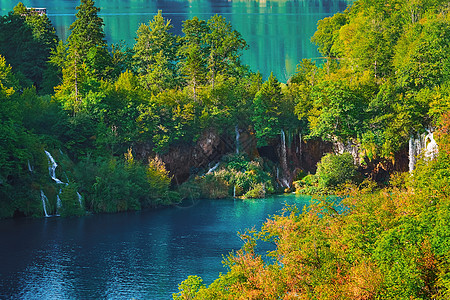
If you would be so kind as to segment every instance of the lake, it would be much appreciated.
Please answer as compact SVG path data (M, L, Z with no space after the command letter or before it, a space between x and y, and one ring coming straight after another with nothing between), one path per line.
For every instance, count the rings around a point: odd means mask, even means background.
M182 21L197 16L202 19L208 19L215 14L223 15L231 22L234 28L240 32L250 47L243 56L243 61L251 67L253 71L260 71L266 79L272 70L279 80L285 82L295 71L296 65L304 58L317 59L321 60L316 46L309 41L316 30L317 21L340 11L344 11L353 0L280 0L276 1L264 0L257 1L241 0L125 0L96 0L96 5L101 8L100 16L104 19L106 35L109 43L126 42L129 46L133 46L136 31L140 23L148 23L159 10L163 11L164 17L171 20L176 34L181 34L181 27ZM69 33L68 28L75 19L76 7L80 0L20 0L28 7L46 7L48 15L56 29L59 36L65 40ZM0 0L0 14L5 14L13 8L17 2L9 0Z
M290 194L263 199L251 200L201 200L184 202L182 207L170 207L154 210L128 213L95 215L78 218L13 219L0 221L0 299L171 299L171 294L178 291L178 284L190 275L200 275L207 285L227 270L221 264L223 256L242 247L242 242L236 233L254 227L259 229L268 216L281 211L285 203L301 208L310 202L310 197ZM270 250L273 245L263 245L259 250L263 252Z

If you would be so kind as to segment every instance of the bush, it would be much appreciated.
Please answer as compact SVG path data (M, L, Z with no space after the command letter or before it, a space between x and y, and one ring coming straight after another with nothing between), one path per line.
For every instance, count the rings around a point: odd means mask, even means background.
M84 206L83 206L82 202L80 203L77 192L73 185L68 185L62 189L61 194L59 195L62 204L61 208L59 212L62 217L73 216L81 216L85 214Z
M269 172L265 170L264 161L260 158L251 161L243 154L237 155L228 155L223 158L223 162L219 166L214 172L193 178L182 184L179 189L184 198L223 198L235 196L244 196L244 198L260 198L265 197L266 193L274 193L272 179Z
M310 195L317 194L321 194L325 193L324 189L318 187L318 178L317 176L312 174L307 174L303 179L293 182L293 185L297 194L305 194Z
M264 184L260 183L258 184L257 184L244 195L245 198L264 198L266 194L266 190L265 189Z
M125 155L126 160L118 159L114 157L94 160L87 158L77 165L75 172L76 178L80 186L80 190L86 199L85 203L87 208L96 212L114 212L132 210L138 210L145 207L170 204L179 201L179 195L169 191L170 183L171 179L162 162L156 158L150 161L148 166L134 160L130 151Z
M321 188L335 188L338 186L347 182L353 182L356 180L357 172L356 167L354 163L352 155L349 153L344 153L339 155L328 153L330 154L325 155L318 164L316 174L318 182L318 186Z

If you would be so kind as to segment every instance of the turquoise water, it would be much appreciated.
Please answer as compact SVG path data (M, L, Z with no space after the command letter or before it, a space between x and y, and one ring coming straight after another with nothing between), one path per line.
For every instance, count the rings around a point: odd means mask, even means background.
M140 23L148 23L158 11L162 9L164 17L172 20L175 33L181 34L181 21L197 16L202 19L206 19L215 14L223 14L242 35L250 47L243 56L244 63L250 65L253 71L260 71L266 78L272 70L281 81L286 81L294 72L299 61L304 58L319 59L320 55L310 40L316 29L317 21L345 9L353 0L283 0L273 1L267 0L261 1L237 0L197 0L193 1L183 0L96 0L96 5L101 8L100 16L104 19L107 38L110 43L116 43L122 40L132 47L134 43L135 33ZM21 0L27 7L46 7L48 15L56 29L60 38L66 39L69 33L68 28L75 18L75 7L79 4L79 0ZM5 14L15 6L17 2L9 0L0 0L0 13Z
M189 275L200 275L208 285L221 273L227 272L221 263L223 255L242 247L242 242L236 233L252 227L259 229L268 216L280 211L285 203L294 204L301 208L311 202L309 197L294 195L284 195L266 199L250 200L201 200L184 202L182 207L171 207L157 210L109 215L98 215L79 218L58 218L6 220L0 221L0 239L2 243L0 249L0 299L171 299L171 294L178 291L177 285ZM273 245L263 245L260 251L269 251Z

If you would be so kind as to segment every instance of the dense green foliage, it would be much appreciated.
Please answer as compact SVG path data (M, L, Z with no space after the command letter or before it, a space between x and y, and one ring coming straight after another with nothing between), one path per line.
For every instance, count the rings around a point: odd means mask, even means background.
M182 36L172 35L170 22L160 12L147 24L140 25L133 48L107 45L99 10L92 0L81 0L69 38L59 42L48 18L37 14L19 3L13 11L0 19L0 217L44 215L44 206L48 214L81 215L87 212L116 212L174 203L181 197L261 197L277 189L275 178L277 166L257 156L233 155L217 158L218 168L204 175L195 174L174 193L170 188L172 178L159 157L175 147L194 145L203 133L213 131L234 141L235 128L245 128L261 147L277 141L281 132L298 132L306 139L315 138L336 143L358 145L364 165L392 163L397 153L405 149L410 136L438 126L439 156L434 160L419 160L414 174L394 175L388 188L379 191L369 180L358 186L344 183L357 179L354 162L350 154L324 156L315 175L309 175L301 180L301 188L309 187L311 192L344 189L340 206L328 200L322 200L301 213L292 208L266 222L261 231L243 233L244 247L227 258L228 271L206 288L200 277L192 276L182 283L174 299L408 299L445 299L449 297L450 179L450 77L450 18L448 1L382 1L358 0L346 11L320 21L313 39L326 60L319 66L306 59L299 64L295 75L284 85L272 75L265 81L239 62L246 43L224 18L216 15L207 20L194 19L183 21ZM265 256L257 252L260 242L274 243L276 248ZM51 155L59 165L53 171Z
M289 207L280 215L274 216L265 223L260 231L252 230L240 235L245 244L242 249L229 255L224 262L229 270L207 287L198 276L191 276L179 285L179 293L174 294L174 299L445 299L449 298L450 208L450 162L448 136L450 121L447 114L441 124L439 144L442 150L436 160L421 160L413 175L399 174L392 179L390 187L379 191L374 183L367 181L359 186L347 185L338 204L330 199L319 200L300 213L296 207ZM276 245L274 250L263 254L258 249L262 242Z
M52 73L56 71L48 61L48 57L58 42L58 38L56 32L47 16L38 14L31 10L27 10L21 2L14 9L14 11L0 18L0 53L14 69L17 78L22 86L27 87L34 85L39 91L48 92L52 90L52 85L57 82L57 77L56 79Z
M50 214L73 215L83 214L79 207L95 212L112 212L173 203L179 200L178 194L169 190L171 178L156 155L168 151L172 145L192 145L203 131L216 127L220 133L232 132L236 124L248 122L253 98L261 83L261 77L251 73L240 62L240 57L247 44L222 16L215 16L207 21L196 19L184 21L182 38L175 36L169 31L172 27L160 11L147 25L143 24L137 32L136 43L132 49L117 45L110 47L106 43L102 20L98 15L100 10L92 0L82 0L78 7L75 22L70 26L71 33L66 42L57 40L55 31L46 15L41 15L19 3L10 14L1 18L0 27L1 83L2 127L0 192L2 196L1 216L26 215L43 215L43 203ZM66 187L51 178L47 166L50 162L43 150L48 149L58 165L55 177L65 183L71 183ZM132 149L141 147L150 148L150 163L133 159L133 155L143 156ZM79 203L78 194L82 194L82 204ZM41 192L47 196L41 202Z
M284 85L272 75L265 81L240 62L240 58L247 45L240 34L220 15L204 20L195 17L182 23L182 36L174 36L170 22L159 12L146 24L140 25L133 48L107 44L98 8L92 0L82 0L77 8L76 18L67 41L59 41L48 18L18 4L13 11L0 19L0 67L1 99L0 190L2 205L1 216L24 215L42 215L41 189L47 196L50 213L58 212L57 196L71 205L77 201L76 192L83 194L83 206L91 211L118 211L170 203L178 197L169 191L170 177L164 169L148 177L148 160L167 153L176 147L192 147L203 134L213 131L228 141L235 139L235 127L246 131L259 146L273 145L279 141L281 132L287 132L287 144L295 133L301 133L304 140L313 138L340 143L357 145L365 165L392 163L397 153L405 149L409 137L434 125L449 107L449 21L448 8L443 1L417 1L410 4L392 0L382 4L372 1L357 1L344 12L320 21L313 39L326 59L320 66L306 59L299 64L295 75ZM195 195L225 197L235 194L246 197L258 197L277 189L276 166L267 166L253 146L243 170L231 169L232 163L222 159L222 166L216 173L192 178L185 190ZM67 190L50 178L44 148L56 156L64 152L65 165L58 159L57 178L70 185ZM339 185L343 179L321 170L321 176L305 178L319 187ZM123 154L137 158L130 166ZM288 173L289 166L282 166L283 172Z
M179 190L183 197L204 198L228 198L232 197L249 198L264 198L267 194L271 194L275 192L274 183L270 174L273 164L266 162L261 158L250 161L246 155L230 155L223 157L221 162L209 170L206 170L204 174L200 176L195 176L180 186Z
M432 126L436 116L435 111L437 102L432 99L439 96L441 89L447 90L449 56L444 53L448 44L449 24L447 1L417 1L413 3L398 1L379 2L367 1L358 1L342 14L338 14L318 22L318 30L313 38L322 53L327 59L324 69L315 71L309 81L316 81L306 96L302 94L304 106L297 108L298 115L309 119L311 134L326 139L337 138L343 141L356 140L360 143L368 159L383 158L390 158L405 145L409 135L422 131L428 126Z
M294 183L297 193L304 194L316 194L333 193L346 183L357 183L358 179L357 167L354 162L354 159L350 153L346 152L339 155L330 153L325 155L318 164L316 174L310 174L298 181Z
M298 119L306 123L309 137L316 137L333 142L358 144L365 164L391 162L399 151L406 148L409 137L430 127L438 127L439 156L433 160L424 158L417 163L413 175L405 173L392 176L388 187L380 189L372 181L365 181L359 185L343 183L356 177L353 159L350 154L325 156L319 164L317 174L304 177L298 187L321 193L325 188L340 189L342 197L338 205L329 199L319 200L301 213L294 207L288 207L281 215L273 217L265 223L260 231L249 231L241 235L244 245L242 249L229 255L224 262L228 270L207 287L198 276L191 276L179 286L180 293L174 294L174 299L447 299L450 294L449 275L450 201L449 112L449 29L450 19L448 1L380 1L358 0L346 11L320 21L313 39L326 59L321 68L306 60L299 64L298 71L282 90L282 102L292 99ZM271 124L259 132L269 134L276 125L270 118L275 109L268 110L267 99L279 99L273 91L266 99L257 94L258 101L265 104L263 111L268 113L260 124ZM265 242L274 244L277 248L265 254L258 251L258 245ZM278 117L276 123L284 118Z

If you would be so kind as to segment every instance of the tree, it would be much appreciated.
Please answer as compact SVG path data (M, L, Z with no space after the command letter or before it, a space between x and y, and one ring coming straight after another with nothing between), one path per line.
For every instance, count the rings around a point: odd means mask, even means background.
M271 74L266 82L264 82L259 92L255 96L253 103L253 115L252 119L256 135L258 139L258 144L262 146L267 144L268 140L275 137L279 134L281 129L279 125L279 117L281 114L281 107L282 97L280 84L272 72Z
M180 47L178 51L178 54L180 58L179 65L179 70L188 85L192 86L194 99L197 100L197 90L198 86L204 83L206 79L207 69L208 45L205 40L205 36L209 31L207 24L204 20L199 20L197 16L190 20L183 21L183 27L182 32L184 33L184 37L180 38Z
M426 87L432 88L450 79L450 60L448 53L450 50L450 22L448 18L440 14L438 15L432 14L430 18L420 23L411 25L405 32L400 39L396 48L396 53L393 61L397 75L398 84L408 90L412 89L417 90Z
M5 56L8 61L13 67L21 84L26 86L35 85L40 92L45 84L55 84L55 82L49 83L44 83L48 78L50 65L48 63L48 59L58 40L56 32L49 19L46 15L40 15L36 13L31 9L27 9L21 2L7 15L0 17L0 53Z
M63 76L63 81L61 85L57 87L56 97L62 102L67 109L71 110L75 113L81 109L83 97L85 97L87 92L86 88L90 81L109 77L113 69L111 57L108 52L103 29L103 20L98 15L100 9L94 6L94 1L90 0L81 0L81 4L77 8L76 20L70 27L71 33L68 38L68 46L66 58L62 72Z
M36 152L40 151L40 146L37 137L26 130L22 123L23 117L22 113L23 109L20 107L19 94L15 91L19 88L18 81L13 74L11 66L8 65L4 57L0 55L0 163L0 218L5 217L12 217L16 210L29 214L35 212L35 203L33 203L33 191L30 186L30 173L25 170L27 162L34 157L40 157Z
M175 81L174 79L176 71L175 69L176 55L176 37L169 31L174 27L170 24L170 20L165 21L160 10L158 14L154 16L153 20L149 22L149 25L141 24L137 32L137 36L136 43L133 48L135 53L133 57L137 73L141 76L141 80L146 87L151 89L155 86L155 90L159 92L167 88L174 86Z
M339 52L334 47L334 45L337 41L339 36L339 31L341 27L348 23L348 18L346 14L341 13L337 13L331 17L324 18L318 22L317 30L311 40L317 45L319 50L321 54L327 58L334 58L339 56Z
M311 93L314 104L313 113L309 115L308 119L310 123L311 135L327 140L332 140L336 137L345 142L352 138L356 138L364 128L365 111L367 110L367 101L358 91L351 88L345 82L339 81L324 81L314 86Z
M208 20L207 24L209 31L205 36L205 40L209 47L209 56L207 62L209 80L214 89L215 78L217 74L230 75L236 75L237 71L240 67L240 56L242 55L242 51L247 48L247 45L241 34L232 28L231 23L227 22L223 16L215 15Z

